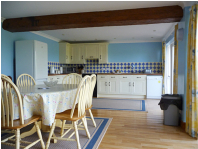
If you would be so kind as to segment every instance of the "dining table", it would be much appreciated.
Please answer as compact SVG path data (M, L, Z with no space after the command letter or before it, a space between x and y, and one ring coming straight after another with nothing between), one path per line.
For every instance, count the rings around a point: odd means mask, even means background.
M77 90L78 85L76 84L57 84L57 85L50 87L45 86L47 85L37 85L22 87L18 87L19 90L22 98L23 105L24 119L28 119L32 117L34 115L41 115L42 119L39 123L39 127L43 130L41 131L49 131L50 127L53 123L55 118L56 113L60 113L64 111L72 108ZM18 119L19 117L19 113L17 100L14 100L14 119ZM36 128L34 126L30 131L22 133L20 138L23 138L32 134L36 132ZM62 122L60 119L56 125L60 128L62 126ZM76 103L78 102L77 100Z

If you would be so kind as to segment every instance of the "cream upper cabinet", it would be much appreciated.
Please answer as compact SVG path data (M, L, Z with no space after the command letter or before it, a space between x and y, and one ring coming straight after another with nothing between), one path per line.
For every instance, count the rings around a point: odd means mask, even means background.
M99 44L85 44L85 59L98 59L98 56Z
M71 47L71 58L70 56L71 60L70 58L71 64L85 64L84 49L84 45L82 44L72 44Z
M71 54L70 45L69 43L65 43L61 42L63 43L59 43L59 63L63 63L70 64L70 58Z
M101 43L103 44L99 44L99 64L104 63L108 63L108 44L106 43Z

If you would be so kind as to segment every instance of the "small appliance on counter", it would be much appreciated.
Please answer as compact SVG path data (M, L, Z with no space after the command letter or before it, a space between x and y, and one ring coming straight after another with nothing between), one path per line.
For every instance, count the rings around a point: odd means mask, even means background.
M51 66L50 69L50 74L55 74L55 70L53 66Z
M152 72L152 70L150 69L146 69L142 72L144 73L151 74Z
M60 74L64 73L63 72L63 67L60 67Z
M68 66L67 67L63 67L63 72L64 74L69 73L77 73L77 68L76 67Z

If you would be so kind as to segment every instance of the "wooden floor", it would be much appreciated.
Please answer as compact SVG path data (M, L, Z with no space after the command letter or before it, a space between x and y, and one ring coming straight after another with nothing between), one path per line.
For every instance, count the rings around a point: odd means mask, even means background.
M187 134L179 127L171 126L167 126L163 125L163 112L160 108L158 104L160 100L146 100L146 109L148 112L123 111L107 110L92 110L94 117L109 117L113 118L113 119L98 149L133 149L137 148L152 149L198 149L198 140L191 137Z

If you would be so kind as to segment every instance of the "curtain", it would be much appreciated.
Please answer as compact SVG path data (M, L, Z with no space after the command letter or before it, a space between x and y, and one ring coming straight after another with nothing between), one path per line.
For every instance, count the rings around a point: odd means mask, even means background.
M166 44L164 40L162 43L162 72L163 76L162 89L162 94L165 94L165 58Z
M198 4L192 6L190 14L190 18L188 34L188 51L187 70L187 76L186 103L186 132L193 137L194 137L198 138L198 46L197 48L198 42L197 38L198 36L198 31L195 29L197 29L198 21L197 23L198 17Z
M173 94L177 94L178 92L178 44L177 35L178 25L179 24L175 25L175 29L174 40L174 69L173 84Z

